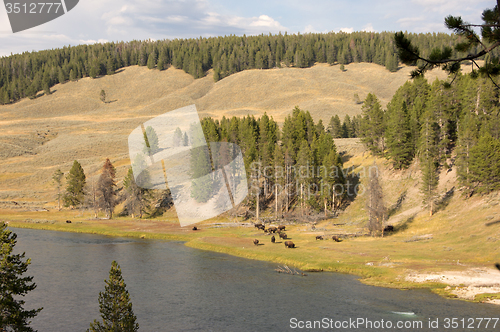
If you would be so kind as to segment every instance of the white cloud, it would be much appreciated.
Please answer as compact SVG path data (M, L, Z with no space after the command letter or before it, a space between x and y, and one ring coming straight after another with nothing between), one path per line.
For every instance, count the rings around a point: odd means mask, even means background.
M307 25L304 30L304 33L317 33L319 32L315 29L314 28L312 25Z
M109 41L105 39L93 40L92 39L88 40L84 40L80 39L78 42L78 44L94 44L99 43L103 44L109 42Z
M200 20L191 22L194 26L202 24L208 28L207 26L223 28L226 27L230 27L235 28L247 34L276 33L287 30L287 28L282 25L271 17L267 15L261 15L257 17L243 17L231 15L222 15L211 12Z
M257 20L253 20L250 24L250 26L257 27L265 27L274 29L277 28L284 28L281 24L270 17L266 15L260 15Z
M369 23L363 27L362 31L369 32L375 32L374 28L373 27L372 23Z
M352 28L341 28L340 31L343 32L350 33L354 32L354 28L350 27Z

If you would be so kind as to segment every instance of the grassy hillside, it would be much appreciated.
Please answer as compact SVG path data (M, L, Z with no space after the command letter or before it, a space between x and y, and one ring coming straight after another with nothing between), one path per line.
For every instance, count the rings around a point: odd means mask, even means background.
M376 162L381 172L381 181L390 215L388 223L395 226L396 232L383 238L357 237L338 243L331 241L316 241L314 236L366 232L366 196L360 194L347 209L336 218L320 222L314 229L309 225L289 225L287 232L300 247L295 250L287 250L281 245L271 247L268 237L251 227L221 227L213 224L227 219L210 220L201 225L202 230L196 233L179 227L175 220L175 213L171 210L160 220L135 221L130 218L119 218L115 220L89 220L91 213L66 210L60 213L55 212L55 189L51 182L52 173L58 168L67 173L75 158L80 161L90 181L98 174L107 156L117 168L119 180L123 177L129 166L127 138L131 131L145 121L155 116L186 105L195 104L203 117L242 116L249 114L259 116L266 112L280 122L297 106L310 112L315 120L328 121L332 115L355 115L361 113L361 105L354 101L354 93L362 99L370 92L375 93L385 106L395 92L409 77L410 68L401 68L397 73L390 73L383 67L371 64L349 64L342 73L337 66L319 65L304 69L287 68L268 70L251 70L234 74L214 84L212 75L196 80L182 71L171 68L162 72L139 67L128 67L114 75L95 79L88 78L55 86L53 94L0 107L0 216L1 220L20 221L31 220L30 224L12 222L13 225L116 235L186 240L189 246L218 251L249 258L267 260L304 269L320 269L353 273L363 276L368 283L412 287L406 277L415 271L429 273L489 267L500 260L500 193L466 199L461 196L456 179L456 169L441 174L439 191L441 195L440 208L431 218L421 205L419 166L416 161L406 171L394 171L387 160L371 156L355 138L334 140L339 151L344 151L345 166L361 173L361 184L367 185L367 176L362 170ZM445 78L441 71L430 72L428 79ZM102 88L107 92L108 102L102 103L98 97ZM254 246L251 241L257 237L266 245ZM73 219L73 224L66 224L65 219ZM445 288L435 283L433 287Z
M259 116L266 112L279 122L283 121L295 106L310 111L315 120L322 119L326 124L332 115L337 114L342 118L346 114L353 115L361 113L361 105L355 102L354 93L363 100L369 92L375 93L385 106L394 93L409 77L410 68L404 67L392 74L383 67L373 64L360 63L347 65L343 73L338 67L321 64L306 69L290 68L263 70L250 70L234 74L214 84L211 73L197 81L184 72L173 68L164 71L152 70L136 66L124 68L114 75L95 79L87 78L54 86L52 95L29 99L24 99L12 105L0 106L0 200L3 207L36 209L42 207L51 209L54 205L54 195L51 177L57 167L66 173L75 159L79 160L89 176L97 175L105 159L109 157L118 170L118 177L123 177L129 164L127 138L131 131L145 121L155 116L183 106L195 104L201 116L210 116L217 118L252 114ZM444 73L440 70L429 73L429 79L444 78ZM106 90L107 104L100 101L100 89Z

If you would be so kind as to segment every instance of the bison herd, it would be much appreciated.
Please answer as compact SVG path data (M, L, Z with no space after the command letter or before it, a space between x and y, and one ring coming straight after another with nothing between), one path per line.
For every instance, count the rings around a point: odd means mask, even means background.
M286 226L282 225L277 226L270 226L266 229L265 225L261 223L258 223L254 225L256 229L262 230L267 234L278 234L280 239L285 240L289 238L285 232ZM296 248L295 244L291 241L285 241L284 243L286 248ZM336 242L341 242L342 240L341 236L333 235L332 240ZM321 235L316 236L316 240L323 240L326 238ZM271 243L276 243L276 239L275 235L272 235L271 239ZM255 245L259 244L259 239L254 239L253 241Z

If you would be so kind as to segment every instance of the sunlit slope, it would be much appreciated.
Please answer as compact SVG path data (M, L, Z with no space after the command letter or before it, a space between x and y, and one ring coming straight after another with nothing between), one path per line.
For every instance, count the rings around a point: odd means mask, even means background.
M109 157L118 169L118 178L124 175L129 164L127 138L131 131L142 123L155 116L183 106L195 104L201 116L212 116L218 118L252 114L257 117L266 112L281 123L296 105L311 112L313 118L327 122L336 113L342 118L347 114L352 116L361 113L361 105L355 101L355 93L362 101L370 91L376 94L385 106L394 93L409 77L410 68L404 67L392 74L380 65L361 63L347 65L343 72L336 66L321 64L306 69L288 68L265 70L250 70L234 74L215 83L210 72L203 78L195 80L183 71L171 68L162 72L135 66L122 69L114 75L93 79L88 78L56 85L52 88L53 94L33 99L24 99L12 105L0 106L0 201L8 202L15 200L30 202L35 206L42 206L54 200L53 186L50 182L52 174L58 167L66 173L75 159L80 161L89 176L97 174L105 159ZM100 99L100 90L105 90L107 96L105 104ZM431 76L445 77L441 71L435 71Z

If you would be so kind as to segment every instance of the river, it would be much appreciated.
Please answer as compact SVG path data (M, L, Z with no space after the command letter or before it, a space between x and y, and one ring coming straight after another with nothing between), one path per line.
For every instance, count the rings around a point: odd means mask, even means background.
M103 290L113 259L120 265L141 331L270 331L313 330L305 327L317 321L318 331L334 330L419 331L446 331L469 331L472 321L477 328L480 318L500 318L500 308L496 306L444 299L426 290L405 291L364 285L353 276L333 273L310 273L306 276L294 276L275 272L276 264L250 260L186 247L180 242L110 237L95 235L12 228L18 236L15 252L24 252L32 261L27 274L33 276L38 287L26 296L26 308L44 307L30 325L41 332L66 332L85 331L94 319L99 319L98 294ZM492 329L494 321L490 321L487 330L482 320L479 331L500 329L500 322Z

